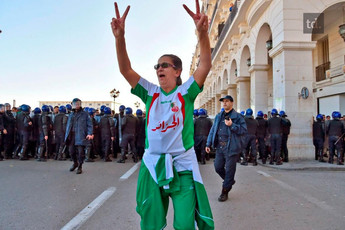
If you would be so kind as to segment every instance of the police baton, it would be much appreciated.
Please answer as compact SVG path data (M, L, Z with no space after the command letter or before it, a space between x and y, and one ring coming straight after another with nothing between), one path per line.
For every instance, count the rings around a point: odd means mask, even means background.
M335 145L344 137L345 133L343 133L342 136L340 136L337 140L334 145Z

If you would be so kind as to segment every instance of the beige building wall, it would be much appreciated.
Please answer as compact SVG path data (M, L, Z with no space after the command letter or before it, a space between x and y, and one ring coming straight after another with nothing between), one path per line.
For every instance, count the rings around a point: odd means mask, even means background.
M260 110L267 114L272 108L285 111L292 123L291 132L288 143L291 159L314 158L314 152L312 142L312 120L319 112L333 109L345 113L343 106L345 98L345 79L344 70L345 42L339 34L339 25L345 24L345 1L335 0L245 0L236 1L216 0L204 0L202 9L206 12L210 19L209 36L211 40L212 54L212 68L204 86L204 90L198 97L195 104L196 108L206 108L211 116L216 115L222 107L217 99L225 93L232 95L235 100L234 107L238 112L251 107L255 113ZM324 14L324 30L323 34L305 33L304 28L306 24L304 17L306 13ZM191 67L191 73L196 69L198 62L199 49L197 44ZM306 88L309 93L307 98L302 97L302 88ZM325 107L327 101L333 101L334 107ZM231 13L229 10L230 3L235 3ZM266 47L267 41L271 41L273 47ZM319 16L317 23L321 21Z

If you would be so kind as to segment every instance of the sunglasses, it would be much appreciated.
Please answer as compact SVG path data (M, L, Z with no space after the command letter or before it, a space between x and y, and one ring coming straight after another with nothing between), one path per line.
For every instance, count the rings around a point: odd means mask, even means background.
M176 66L169 63L163 62L164 63L154 65L154 69L157 70L161 67L164 68L166 68L171 67L176 68Z

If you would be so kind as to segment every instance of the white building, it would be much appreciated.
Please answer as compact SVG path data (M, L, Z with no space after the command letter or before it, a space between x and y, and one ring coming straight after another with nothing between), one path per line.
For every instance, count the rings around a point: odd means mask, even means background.
M292 123L291 132L288 143L290 159L313 158L314 154L312 142L312 125L313 117L320 113L329 115L335 110L345 113L345 77L344 73L345 43L340 34L345 31L339 30L339 26L345 24L345 1L333 0L245 0L238 1L230 0L203 0L202 10L209 16L210 22L209 34L212 48L212 68L206 81L203 92L197 97L195 108L207 108L209 115L216 115L221 110L220 98L228 94L233 96L235 110L240 111L252 108L255 113L260 110L266 113L273 108L285 111ZM198 63L199 48L197 44L191 66L191 73L195 70ZM229 7L231 3L235 4L230 12Z

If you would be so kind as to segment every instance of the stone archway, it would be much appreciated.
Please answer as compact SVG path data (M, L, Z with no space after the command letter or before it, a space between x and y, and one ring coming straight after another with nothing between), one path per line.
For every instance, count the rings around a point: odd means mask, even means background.
M236 79L237 87L237 109L240 111L250 108L250 77L249 68L251 64L251 57L249 48L246 44L242 50L239 66L240 67L238 71L237 72L239 73Z
M261 27L258 33L255 45L255 53L253 63L249 69L251 76L251 107L255 113L260 110L266 113L273 108L273 83L272 62L272 58L268 56L268 52L272 47L272 34L270 26L266 23L261 26Z

